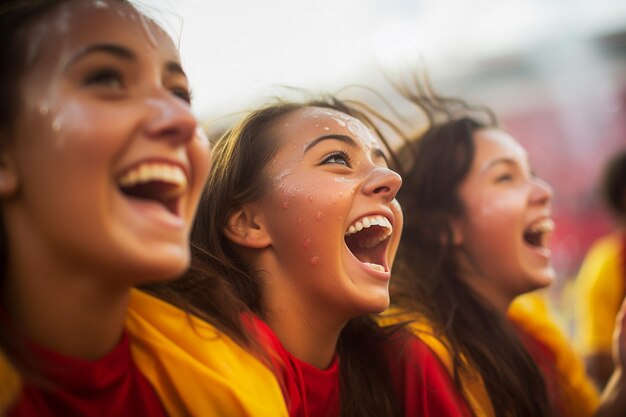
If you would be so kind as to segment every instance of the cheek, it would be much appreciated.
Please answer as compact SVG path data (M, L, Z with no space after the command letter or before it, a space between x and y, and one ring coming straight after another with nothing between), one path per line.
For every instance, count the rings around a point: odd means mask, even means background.
M338 187L331 188L307 179L300 181L292 181L283 184L273 200L271 209L275 215L275 230L282 231L283 241L281 246L303 260L314 266L326 263L329 258L337 258L347 216L349 212L349 204L353 195L351 186L345 183Z

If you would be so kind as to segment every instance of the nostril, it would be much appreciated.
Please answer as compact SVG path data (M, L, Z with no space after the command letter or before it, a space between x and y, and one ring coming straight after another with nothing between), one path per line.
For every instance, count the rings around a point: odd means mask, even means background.
M382 186L380 187L376 187L378 188L374 189L374 193L379 194L377 193L389 192L390 190L391 189L387 186Z

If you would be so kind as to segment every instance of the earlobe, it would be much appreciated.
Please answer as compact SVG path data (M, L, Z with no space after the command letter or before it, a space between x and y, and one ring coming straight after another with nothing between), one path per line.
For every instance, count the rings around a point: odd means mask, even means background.
M18 185L18 177L14 161L8 148L2 144L3 138L0 136L0 198L7 198L16 193Z
M457 222L455 221L451 221L450 225L450 229L452 233L452 246L453 246L457 247L462 245L464 241L463 236L461 225Z
M224 233L227 238L238 245L249 248L260 249L268 247L271 243L271 239L266 230L262 221L255 211L249 206L244 206L232 212L228 218Z

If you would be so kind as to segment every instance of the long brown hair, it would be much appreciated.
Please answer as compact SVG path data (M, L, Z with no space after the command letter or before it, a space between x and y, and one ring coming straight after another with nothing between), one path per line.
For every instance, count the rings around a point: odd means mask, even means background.
M404 97L419 108L429 122L428 128L405 145L401 152L412 154L413 159L403 178L404 184L397 197L405 212L405 223L403 236L395 263L392 284L392 303L404 310L420 312L432 322L435 331L445 342L453 360L453 378L460 389L460 376L465 365L462 357L481 374L497 417L550 416L551 412L544 380L537 366L522 344L515 331L506 318L468 286L461 278L453 244L451 220L465 215L465 207L458 193L459 187L471 168L475 152L473 134L478 129L497 126L496 118L489 109L472 106L459 99L442 97L433 92L429 84L423 84L416 80L413 87L400 90Z
M320 107L333 109L364 120L361 113L335 98L330 97L304 102L279 102L253 112L233 127L219 140L214 149L212 172L201 200L196 220L192 232L192 269L191 276L211 282L222 282L235 292L249 310L263 318L264 313L261 301L262 289L259 284L258 273L243 259L239 256L233 245L223 234L229 214L241 205L260 198L267 189L268 182L262 173L278 149L279 143L274 136L274 127L279 118L299 109L307 107ZM349 321L341 332L337 349L341 359L340 395L342 416L386 416L399 415L398 401L394 396L388 368L381 359L384 341L393 331L381 328L369 317L360 317ZM215 314L215 305L195 304L199 308L203 308Z

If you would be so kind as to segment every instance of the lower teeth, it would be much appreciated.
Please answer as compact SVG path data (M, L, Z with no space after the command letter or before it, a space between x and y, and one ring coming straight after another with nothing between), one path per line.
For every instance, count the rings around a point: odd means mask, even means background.
M385 272L385 268L381 265L376 264L367 262L364 262L364 264L369 266L369 267L373 269L381 272Z

